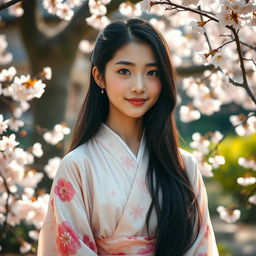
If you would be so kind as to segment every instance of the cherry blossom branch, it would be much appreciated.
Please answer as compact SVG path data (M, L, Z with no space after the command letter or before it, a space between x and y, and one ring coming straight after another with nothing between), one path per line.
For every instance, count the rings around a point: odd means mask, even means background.
M246 43L242 41L240 41L241 44L248 47L249 48L255 51L256 51L256 47L253 46Z
M245 89L249 96L255 104L256 106L256 98L252 92L248 84L246 75L246 71L244 66L244 62L242 54L241 47L238 34L235 28L232 26L227 25L226 27L231 30L234 36L234 39L236 43L239 60L242 73L243 81L242 83L235 82L232 78L228 77L230 82L234 85L237 86L242 87ZM208 18L218 23L220 23L218 19L209 15L203 11L202 12L199 6L199 10L194 9L180 5L173 3L169 0L166 1L154 2L156 4L167 5L171 6L171 9L167 7L166 10L178 9L187 11L195 13L201 16L201 20L203 16ZM208 37L206 37L207 42L210 43Z
M11 0L11 1L4 3L0 5L0 11L4 9L6 9L11 6L17 4L18 2L22 2L24 0Z
M3 235L5 231L7 226L7 219L9 211L9 201L10 195L14 195L13 194L9 189L7 182L1 171L0 172L0 177L2 178L5 189L7 193L7 197L5 205L5 220L3 226L3 233L2 233Z
M252 59L243 58L243 60L248 61L252 61L256 67L256 62Z
M187 7L177 4L173 3L169 0L165 1L161 1L161 0L159 1L154 1L154 4L166 5L173 6L173 8L171 9L166 8L166 10L178 9L191 12L204 16L218 23L219 21L218 19L210 15L206 12L205 11L201 11Z
M233 34L235 38L237 49L238 54L240 63L240 65L242 72L243 82L243 86L252 100L255 104L256 106L256 98L253 93L249 86L247 81L246 72L244 64L244 62L242 54L241 47L238 34L236 30L236 29L231 26L230 28L233 33Z
M244 124L245 123L246 123L249 118L253 116L256 116L256 112L254 113L253 113L247 116L245 116L243 120L239 123L233 126L228 130L226 132L223 136L221 140L217 143L213 149L211 149L207 155L207 158L213 153L217 151L219 146L224 139L226 138L229 133L230 130L232 129L232 130L237 127Z

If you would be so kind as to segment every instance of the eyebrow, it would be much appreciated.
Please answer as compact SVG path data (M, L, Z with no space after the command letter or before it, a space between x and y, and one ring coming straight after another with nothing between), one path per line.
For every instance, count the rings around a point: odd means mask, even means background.
M127 61L119 61L114 64L116 65L126 65L135 66L135 64L131 62ZM158 64L155 62L151 63L148 63L144 66L149 67L154 66L158 67Z

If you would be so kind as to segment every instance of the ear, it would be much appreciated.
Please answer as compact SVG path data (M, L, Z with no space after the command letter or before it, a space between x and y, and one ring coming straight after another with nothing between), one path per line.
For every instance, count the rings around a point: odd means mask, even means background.
M100 88L105 88L104 82L102 78L102 76L97 67L95 65L92 69L92 74L94 78L95 81Z

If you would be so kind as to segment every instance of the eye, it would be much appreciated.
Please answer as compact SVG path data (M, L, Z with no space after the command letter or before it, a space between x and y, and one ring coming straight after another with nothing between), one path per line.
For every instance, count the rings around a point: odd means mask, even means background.
M148 73L148 75L153 76L159 76L159 74L158 70L150 70Z
M125 68L118 70L118 73L122 75L128 75L129 71L128 69L123 69Z

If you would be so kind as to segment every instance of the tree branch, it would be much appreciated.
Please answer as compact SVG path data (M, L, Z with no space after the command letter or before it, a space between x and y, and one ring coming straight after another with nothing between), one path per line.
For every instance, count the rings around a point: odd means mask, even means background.
M11 0L11 1L4 3L0 5L0 11L4 9L6 9L11 6L17 4L18 2L22 2L24 0Z

